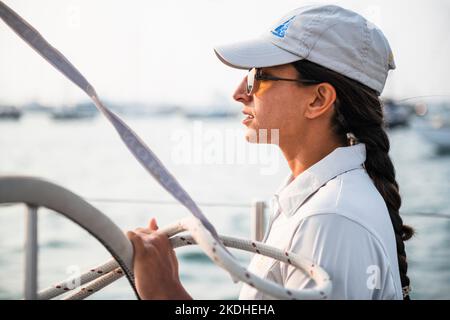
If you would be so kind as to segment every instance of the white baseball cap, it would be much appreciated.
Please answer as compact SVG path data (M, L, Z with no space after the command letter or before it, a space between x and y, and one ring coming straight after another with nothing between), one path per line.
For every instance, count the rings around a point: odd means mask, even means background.
M389 71L396 68L392 51L386 38L380 29L360 15L350 10L334 5L311 5L298 8L290 12L280 19L271 29L255 39L215 47L214 51L221 61L234 68L245 69L268 67L286 64L305 59L346 76L363 84L373 89L380 95L384 88Z

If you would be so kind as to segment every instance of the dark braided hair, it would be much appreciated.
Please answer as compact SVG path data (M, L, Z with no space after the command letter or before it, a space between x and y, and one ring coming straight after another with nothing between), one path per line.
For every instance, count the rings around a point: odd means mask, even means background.
M367 172L386 204L395 233L399 268L404 301L409 299L410 281L407 275L408 268L404 242L414 236L414 230L410 226L404 225L399 212L401 201L398 184L395 177L395 169L389 156L390 144L385 128L382 103L379 98L376 91L356 81L307 60L302 60L292 63L302 78L330 83L336 90L335 112L332 118L332 128L343 144L353 144L355 139L360 142L365 144L367 156L364 166Z

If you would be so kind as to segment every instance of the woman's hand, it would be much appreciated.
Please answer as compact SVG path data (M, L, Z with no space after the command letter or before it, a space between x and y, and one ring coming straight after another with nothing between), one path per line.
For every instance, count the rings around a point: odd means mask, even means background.
M170 299L177 300L192 299L180 282L178 270L178 261L174 250L167 236L159 232L156 220L152 217L148 228L138 228L133 231L128 231L127 235L133 244L134 250L134 270L137 290L141 299Z

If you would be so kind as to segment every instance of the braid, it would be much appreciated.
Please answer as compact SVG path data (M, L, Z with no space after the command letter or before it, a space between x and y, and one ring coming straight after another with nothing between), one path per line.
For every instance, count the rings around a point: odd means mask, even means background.
M409 300L410 281L407 275L408 266L404 242L413 236L414 231L410 226L404 225L399 212L401 205L401 198L398 184L396 180L394 166L389 156L390 144L385 128L382 105L375 91L358 82L306 60L301 60L293 64L301 75L307 79L318 80L332 84L336 91L337 97L335 104L335 111L332 121L332 128L337 136L341 138L343 142L348 142L348 136L365 144L367 157L364 166L378 191L384 199L388 210L395 234L400 277L404 299Z
M401 204L401 198L399 192L399 187L395 177L395 170L392 162L388 154L390 146L388 137L383 127L380 125L369 130L358 126L354 127L353 131L358 140L366 145L367 157L364 165L367 172L385 201L395 233L399 268L402 287L404 292L404 299L410 299L408 294L410 281L407 275L408 268L405 249L404 241L412 237L413 231L411 227L404 225L401 217L399 211Z

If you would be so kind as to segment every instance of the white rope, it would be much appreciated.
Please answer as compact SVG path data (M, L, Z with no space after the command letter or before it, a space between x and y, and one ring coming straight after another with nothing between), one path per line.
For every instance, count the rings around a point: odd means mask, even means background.
M292 265L303 272L315 282L316 287L301 290L286 288L276 283L263 279L242 267L219 246L215 240L203 226L201 222L193 217L188 217L159 230L170 237L170 241L174 249L183 246L198 244L212 261L233 275L237 279L275 298L282 299L326 299L331 294L332 284L326 271L316 264L294 253L281 250L259 242L224 236L219 236L225 246L264 255L285 263ZM64 299L83 299L98 291L123 276L123 273L118 265L110 260L106 263L90 270L82 275L80 279L80 285L89 283L73 294ZM39 299L49 299L69 291L67 284L73 282L71 278L39 293ZM189 231L191 235L179 236L173 236L184 231Z
M103 275L107 274L111 271L117 268L117 263L113 258L107 262L101 265L97 266L82 274L77 281L79 285L83 285L90 282ZM52 286L43 290L38 293L38 300L48 300L72 290L77 288L74 285L74 278L69 278ZM123 273L123 271L120 272Z
M104 275L99 277L93 281L87 286L83 287L78 291L74 293L63 298L63 300L81 300L86 298L110 284L119 279L123 276L122 268L117 268L112 271Z

